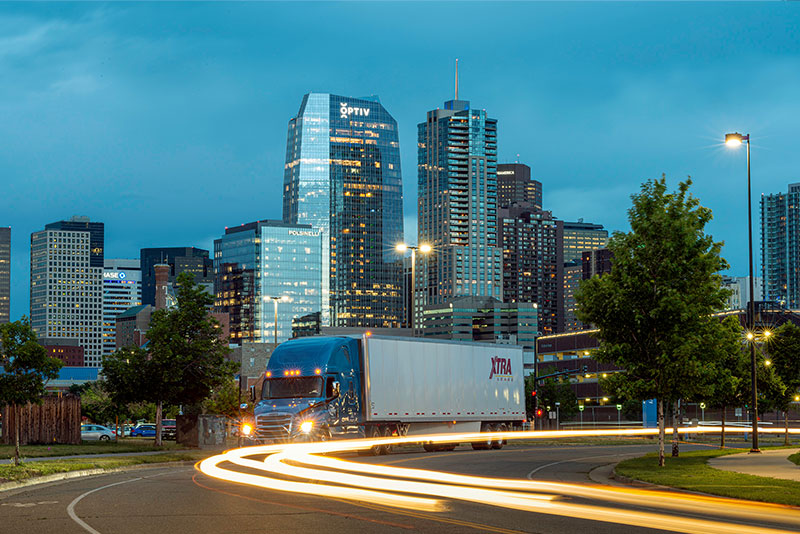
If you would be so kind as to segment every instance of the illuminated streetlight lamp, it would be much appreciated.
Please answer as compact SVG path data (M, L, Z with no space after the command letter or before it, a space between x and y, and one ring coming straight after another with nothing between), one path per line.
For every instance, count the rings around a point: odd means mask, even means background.
M284 295L279 297L277 296L269 296L264 298L273 300L274 304L274 342L277 346L278 332L278 302L287 302L290 300L288 296Z
M752 444L750 452L760 452L758 444L758 425L757 392L756 359L754 337L752 333L754 329L755 317L754 294L753 253L752 220L751 179L750 146L750 134L745 135L738 133L730 133L725 135L725 143L729 148L738 148L742 143L746 143L747 183L748 223L748 243L749 257L748 261L749 273L749 304L747 325L750 331L747 336L750 341L752 398Z
M412 331L412 336L416 334L415 327L416 299L416 273L415 269L416 259L416 251L418 250L425 255L432 251L432 245L425 243L415 246L409 245L405 243L400 243L396 245L396 250L404 254L407 250L411 250L411 298L410 323L409 325Z

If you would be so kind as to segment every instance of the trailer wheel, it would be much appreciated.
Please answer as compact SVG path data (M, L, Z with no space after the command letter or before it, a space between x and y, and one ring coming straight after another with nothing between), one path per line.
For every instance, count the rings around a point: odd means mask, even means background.
M492 449L498 450L502 448L504 444L504 439L497 439L492 442ZM497 424L496 431L499 432L506 432L508 427L503 423Z
M423 445L423 449L427 452L433 452L437 451L437 446L432 443L424 443Z
M384 437L388 437L389 438L393 437L393 429L391 425L387 425L384 429L383 433ZM389 444L383 446L383 450L382 454L391 454L393 449L393 445Z
M475 450L488 450L492 448L494 442L488 437L485 441L473 442L471 447ZM494 425L487 423L483 423L480 430L482 433L493 432L494 430Z

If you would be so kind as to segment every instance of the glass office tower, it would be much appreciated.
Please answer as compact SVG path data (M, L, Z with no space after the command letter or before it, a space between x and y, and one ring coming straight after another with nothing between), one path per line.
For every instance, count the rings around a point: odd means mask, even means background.
M323 326L394 327L402 321L402 277L395 246L403 240L402 187L397 123L376 97L357 98L310 92L303 99L298 115L289 121L283 195L283 215L285 223L306 224L322 230L322 298L321 321Z
M277 342L284 342L292 336L292 319L319 311L321 306L321 231L308 225L294 225L276 221L264 220L225 229L225 234L214 242L215 310L229 313L230 343L255 342L273 342L277 332ZM277 299L277 327L275 320L275 299Z

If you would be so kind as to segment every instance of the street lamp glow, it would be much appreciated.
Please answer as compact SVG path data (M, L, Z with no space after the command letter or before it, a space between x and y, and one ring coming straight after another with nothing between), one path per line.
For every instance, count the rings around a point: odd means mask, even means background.
M725 138L725 142L728 147L732 148L736 148L742 144L742 138L741 134L735 133L730 134L726 134Z
M405 252L408 248L408 247L405 243L401 243L396 245L396 250L399 252Z
M419 247L420 252L424 253L428 253L431 252L432 248L431 245L427 244L421 244Z
M765 366L770 366L772 362L770 361L772 360L766 359L764 362Z
M769 338L767 337L771 336L772 332L768 330L765 330L763 334L765 338Z
M746 336L748 340L753 340L754 336L755 335L751 332L747 332Z

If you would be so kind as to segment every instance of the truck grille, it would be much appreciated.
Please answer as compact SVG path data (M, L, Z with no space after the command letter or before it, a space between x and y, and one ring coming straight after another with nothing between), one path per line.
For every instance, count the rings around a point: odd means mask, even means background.
M290 433L290 429L292 416L289 414L269 414L258 416L256 422L258 439L279 440L288 440Z

